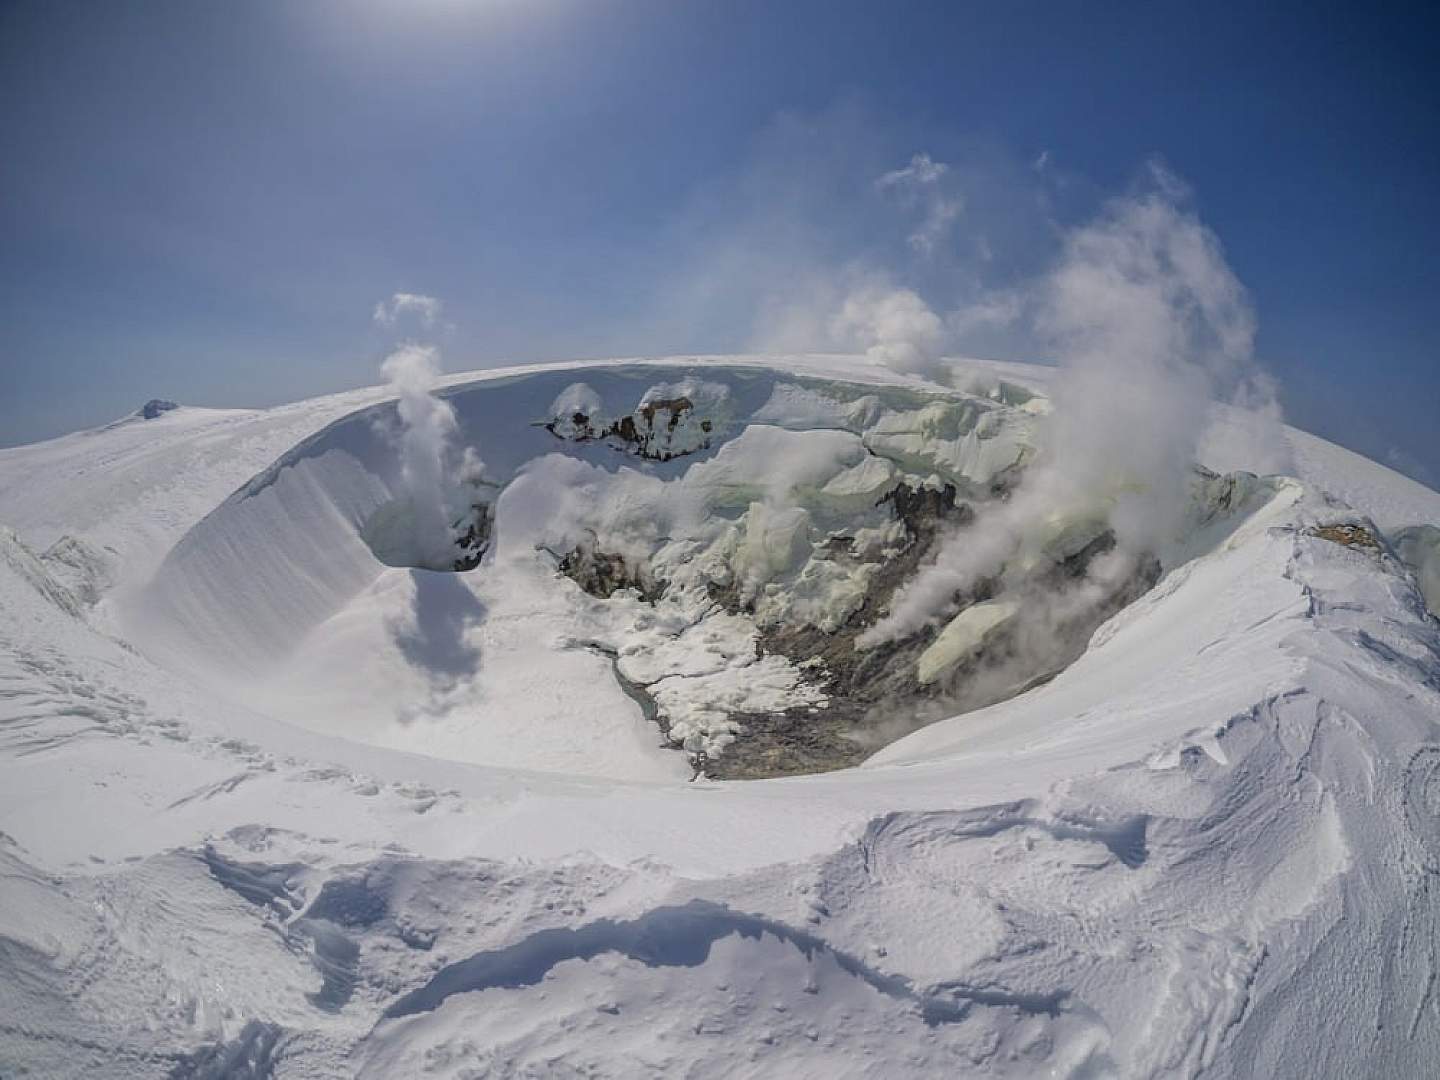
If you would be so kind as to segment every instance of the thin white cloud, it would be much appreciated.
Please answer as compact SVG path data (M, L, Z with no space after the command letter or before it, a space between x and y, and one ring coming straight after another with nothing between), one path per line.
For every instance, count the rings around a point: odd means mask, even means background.
M879 187L900 187L912 185L934 185L949 171L949 166L942 162L936 162L926 153L921 152L913 156L909 165L903 168L885 173L876 182Z
M439 299L421 294L397 292L388 299L377 303L374 309L372 318L376 324L387 328L394 327L403 316L412 315L417 318L422 327L429 328L435 325L442 311L442 303Z
M1008 328L1017 324L1024 313L1026 297L1019 289L1004 289L984 292L973 301L946 313L944 321L951 334L961 340L967 335L978 331Z
M916 153L907 167L885 173L875 181L878 190L895 192L907 206L923 208L923 219L908 238L911 247L923 254L931 254L945 237L964 208L963 198L945 191L945 178L950 169L946 163L934 161L927 153Z

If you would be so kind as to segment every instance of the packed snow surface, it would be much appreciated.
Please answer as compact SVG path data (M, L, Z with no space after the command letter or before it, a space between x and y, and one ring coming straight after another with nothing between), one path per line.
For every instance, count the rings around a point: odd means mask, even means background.
M820 662L767 644L849 633L926 522L899 513L898 485L916 507L968 509L937 528L980 529L1023 475L1049 414L1049 368L959 361L943 386L854 358L776 356L610 361L454 375L442 381L456 463L434 539L471 542L480 564L453 574L433 551L406 562L417 494L393 393L378 387L267 410L165 409L0 456L0 1075L168 1077L494 1076L1429 1076L1440 1055L1440 495L1313 436L1287 430L1296 476L1251 477L1237 418L1217 409L1202 452L1198 476L1186 533L1164 546L1137 597L1103 620L1069 664L990 706L921 725L869 715L863 766L770 780L713 780L767 717L785 715L800 733L836 706ZM1047 573L1105 560L1102 530L1085 516L1057 521L1012 563L1030 584L950 610L886 670L908 694L931 695L1026 620Z

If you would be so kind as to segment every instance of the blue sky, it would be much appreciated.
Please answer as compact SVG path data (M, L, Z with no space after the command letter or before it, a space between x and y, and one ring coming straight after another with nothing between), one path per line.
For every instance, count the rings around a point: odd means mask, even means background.
M110 420L156 395L203 405L261 405L372 382L387 340L370 318L376 302L400 290L444 298L448 369L569 356L738 350L764 343L768 314L787 289L863 267L918 292L939 312L1034 278L1055 256L1058 236L1133 185L1155 157L1190 185L1194 209L1218 235L1259 316L1258 359L1277 376L1289 419L1435 483L1440 482L1440 208L1440 80L1433 67L1437 22L1424 6L1295 4L902 3L586 0L371 0L222 4L139 2L0 5L0 445L23 442ZM944 183L960 209L936 250L921 257L908 241L925 211L875 181L920 153L949 166ZM1015 329L962 333L956 348L1031 359L1041 346Z

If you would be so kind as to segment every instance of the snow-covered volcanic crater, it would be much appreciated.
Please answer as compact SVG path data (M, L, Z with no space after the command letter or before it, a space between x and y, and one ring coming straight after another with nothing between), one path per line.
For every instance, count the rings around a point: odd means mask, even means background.
M1217 407L1195 466L1162 497L1175 512L1151 535L1126 524L1127 482L1077 500L1045 469L1052 369L958 361L938 384L852 358L734 357L600 362L455 375L417 402L378 387L259 412L152 407L111 426L0 455L0 1076L929 1076L1426 1075L1440 1056L1440 494L1305 433L1286 431L1294 476L1248 472L1238 416Z

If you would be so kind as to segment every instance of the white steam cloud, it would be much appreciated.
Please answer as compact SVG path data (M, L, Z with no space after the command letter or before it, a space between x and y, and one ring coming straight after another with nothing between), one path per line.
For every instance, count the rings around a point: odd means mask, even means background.
M1161 167L1152 165L1146 191L1109 203L1094 222L1069 232L1056 265L1033 291L1038 330L1052 343L1065 368L1054 393L1055 407L1038 455L1012 499L942 545L936 557L896 599L889 614L865 639L872 644L905 636L944 615L956 596L997 574L1019 554L1087 521L1102 520L1116 534L1117 552L1104 571L1114 578L1117 560L1134 561L1175 541L1187 503L1190 472L1215 399L1241 405L1255 427L1258 445L1267 424L1278 428L1273 390L1253 361L1254 315L1245 290L1227 264L1217 238L1190 210L1183 185Z
M400 420L399 443L402 484L411 504L412 542L418 561L426 565L442 566L454 558L454 537L447 496L446 461L457 427L453 406L430 393L439 374L437 351L432 347L406 343L387 356L380 369L398 396L397 411Z
M853 264L835 275L815 275L805 292L771 314L761 345L782 351L814 349L862 353L901 372L935 378L941 375L940 357L951 332L947 323L916 290L895 284L889 276ZM894 197L905 210L919 214L919 221L906 238L912 252L929 259L940 250L964 209L964 201L949 185L950 165L918 152L905 167L885 172L874 181L875 191ZM969 317L982 322L997 315L977 310Z
M423 328L431 328L437 323L443 307L442 302L436 298L421 294L397 292L388 299L377 303L373 311L372 320L381 327L392 328L405 316L413 316Z
M458 447L458 423L453 405L432 393L440 374L438 349L408 341L391 352L381 364L381 372L397 399L398 429L393 432L400 454L402 498L408 505L404 523L410 535L401 542L411 551L413 564L438 569L448 569L456 559L456 525L469 511L474 485L483 476L483 465L473 447Z
M786 302L764 311L761 330L753 347L762 352L832 352L864 354L899 371L935 377L940 374L940 356L948 333L944 322L916 291L893 284L889 279L854 269L828 277L820 274L808 282L805 290L794 289Z
M1213 399L1254 401L1266 393L1253 359L1255 319L1246 291L1226 263L1217 237L1185 206L1185 191L1170 172L1151 166L1151 191L1112 202L1095 222L1069 234L1057 266L1041 288L1039 327L1053 342L1066 370L1057 387L1049 465L1085 506L1113 500L1111 518L1123 543L1153 546L1178 519L1179 505Z
M895 284L889 276L854 263L835 273L815 273L778 308L767 310L759 344L762 349L780 351L836 351L861 353L900 372L935 377L940 374L939 360L949 332L946 323L916 290ZM905 167L885 172L874 181L874 190L894 197L905 210L919 214L920 220L906 238L911 251L928 258L939 250L963 210L963 200L948 189L949 165L918 152Z
M1021 614L1005 631L1031 675L1077 647L1109 608L1145 586L1184 528L1201 434L1207 463L1264 472L1286 471L1288 452L1272 387L1253 362L1255 316L1213 233L1198 219L1183 184L1157 166L1128 197L1112 200L1078 228L1072 215L1093 189L1046 150L1022 160L979 144L949 162L896 144L898 125L856 106L782 117L733 187L707 192L683 234L695 263L657 303L657 315L686 328L756 316L749 347L762 352L853 352L942 383L950 380L945 357L960 354L1056 359L1063 365L1033 459L1007 500L988 503L977 520L946 541L860 645L900 639L953 613L962 604L996 594L1018 603ZM1000 682L1025 674L1021 662L991 674Z
M927 375L935 371L944 335L944 324L917 293L908 289L872 283L855 289L846 296L831 321L832 335L842 346L855 349L899 371Z

